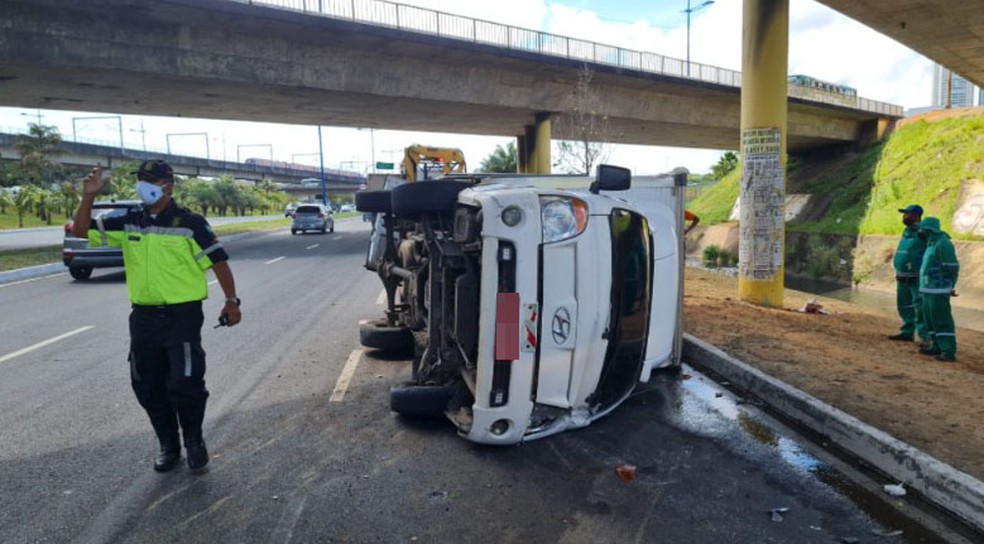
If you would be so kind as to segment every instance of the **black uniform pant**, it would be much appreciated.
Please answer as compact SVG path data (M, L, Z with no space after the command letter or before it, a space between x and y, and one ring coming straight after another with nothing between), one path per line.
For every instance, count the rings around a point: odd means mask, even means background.
M132 386L138 401L146 411L159 438L169 442L177 441L179 420L187 444L190 439L200 438L208 392L205 387L204 375L206 370L205 353L201 345L201 329L204 320L201 301L166 306L133 306L129 321L131 343L129 356Z

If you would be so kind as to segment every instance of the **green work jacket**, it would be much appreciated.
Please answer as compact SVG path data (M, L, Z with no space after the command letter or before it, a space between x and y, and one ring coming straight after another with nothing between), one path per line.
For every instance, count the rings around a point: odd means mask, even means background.
M955 288L959 274L959 266L954 247L947 233L930 233L920 272L920 292L927 294L949 294Z
M216 263L229 258L205 219L199 215L179 206L172 200L164 211L153 218L146 210L130 212L123 216L93 219L88 236L91 246L105 245L122 248L130 303L143 306L163 306L203 300L208 296L206 270Z
M915 280L919 278L921 265L923 260L923 256L926 249L926 242L918 237L919 225L918 223L914 225L907 226L903 232L894 256L894 263L895 274L897 279L908 279Z

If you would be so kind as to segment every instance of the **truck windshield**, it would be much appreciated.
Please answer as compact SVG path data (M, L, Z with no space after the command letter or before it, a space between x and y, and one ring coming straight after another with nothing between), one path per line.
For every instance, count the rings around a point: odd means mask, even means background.
M608 332L609 343L598 387L590 401L595 411L604 411L615 405L630 393L639 378L648 335L652 284L652 255L651 238L648 224L643 216L626 210L616 209L610 217L612 240L612 286L610 304L610 322Z

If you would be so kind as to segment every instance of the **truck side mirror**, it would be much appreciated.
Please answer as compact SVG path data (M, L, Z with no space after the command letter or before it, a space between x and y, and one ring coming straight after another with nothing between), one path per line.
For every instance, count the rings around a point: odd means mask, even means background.
M628 190L631 185L631 171L627 168L603 164L598 166L596 177L595 181L591 184L590 189L591 193L597 194L601 191L617 191Z

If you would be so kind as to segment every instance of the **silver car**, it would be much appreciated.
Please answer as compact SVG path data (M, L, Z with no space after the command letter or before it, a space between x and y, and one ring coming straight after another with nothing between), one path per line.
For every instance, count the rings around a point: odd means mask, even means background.
M293 211L293 219L291 227L291 233L294 234L307 231L334 232L334 222L331 210L327 207L318 203L300 205Z
M72 233L73 223L69 222L64 228L65 234L63 245L63 262L68 269L72 277L77 280L87 280L91 275L94 268L113 267L122 267L124 263L122 249L118 247L101 246L91 247L88 239L74 237ZM107 201L93 203L91 218L101 217L105 218L122 216L132 211L139 211L143 208L140 201Z

